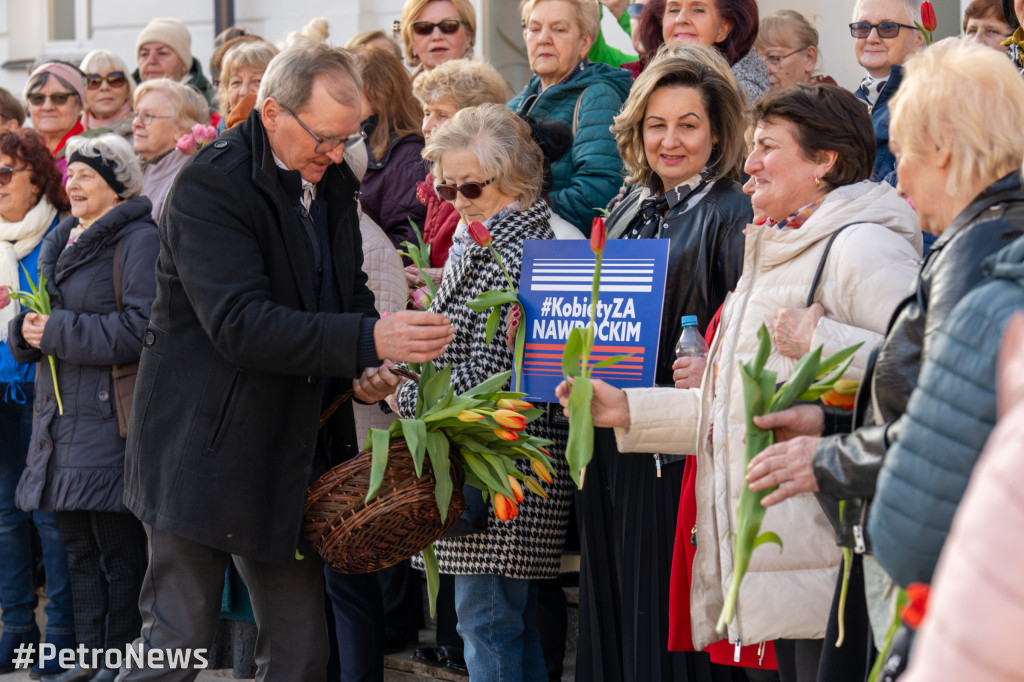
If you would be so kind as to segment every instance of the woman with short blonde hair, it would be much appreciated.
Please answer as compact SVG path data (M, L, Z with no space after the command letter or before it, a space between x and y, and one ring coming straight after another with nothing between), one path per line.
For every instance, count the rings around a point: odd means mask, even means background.
M218 104L222 116L225 121L242 99L249 95L254 95L251 99L254 104L263 75L272 59L280 52L274 44L261 40L254 40L239 43L228 50L224 55L219 73Z
M130 75L130 70L122 59L108 50L97 49L90 52L83 58L80 67L85 76L86 84L84 108L82 116L83 127L87 130L106 128L127 137L131 135L131 118L135 84Z
M475 10L470 0L407 0L402 12L400 24L400 35L406 63L417 68L414 77L449 60L470 57L475 43L476 23Z

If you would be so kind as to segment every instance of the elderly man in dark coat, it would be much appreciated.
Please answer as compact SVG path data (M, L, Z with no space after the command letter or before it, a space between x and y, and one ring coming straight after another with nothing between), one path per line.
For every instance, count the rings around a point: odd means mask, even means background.
M453 336L449 320L441 315L403 311L378 320L363 270L355 196L359 185L343 158L345 148L358 132L360 108L359 78L348 53L321 45L290 48L277 55L266 71L255 108L248 120L200 151L182 171L171 192L161 220L156 299L144 344L127 447L125 502L147 527L151 560L139 600L144 623L140 640L147 650L209 647L216 628L224 570L232 559L249 588L259 632L256 647L257 679L324 681L328 652L321 562L300 534L306 486L324 469L357 451L351 407L341 409L318 435L318 417L325 402L351 385L359 399L372 403L389 391L390 372L376 372L383 359L423 362L438 356ZM197 670L168 670L125 668L120 679L193 679Z

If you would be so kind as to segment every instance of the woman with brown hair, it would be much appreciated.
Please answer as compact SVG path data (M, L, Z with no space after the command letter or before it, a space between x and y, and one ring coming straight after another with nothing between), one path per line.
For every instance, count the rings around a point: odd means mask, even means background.
M420 128L423 110L413 95L411 83L404 67L390 52L373 47L356 52L363 84L373 84L363 89L362 131L367 143L368 161L366 173L360 186L360 203L365 213L384 230L397 248L404 241L417 242L409 220L422 227L426 217L426 208L416 197L417 184L427 173L427 167L420 157L424 144Z

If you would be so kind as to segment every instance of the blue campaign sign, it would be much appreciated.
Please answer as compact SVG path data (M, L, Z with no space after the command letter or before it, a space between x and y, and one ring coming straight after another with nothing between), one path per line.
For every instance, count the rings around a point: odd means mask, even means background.
M630 354L630 358L609 367L595 370L591 374L621 388L648 387L654 384L667 264L669 241L664 239L608 240L603 256L595 343L590 362L622 354ZM555 402L555 389L562 379L561 361L565 345L572 327L585 327L589 322L595 259L588 240L526 240L524 244L519 296L524 308L527 325L522 388L532 401Z

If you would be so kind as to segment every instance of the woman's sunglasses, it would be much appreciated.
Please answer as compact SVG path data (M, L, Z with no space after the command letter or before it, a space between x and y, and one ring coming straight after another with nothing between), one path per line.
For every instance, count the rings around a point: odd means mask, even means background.
M457 192L462 194L466 199L475 200L481 196L484 187L492 183L497 178L493 178L484 182L472 182L459 185L438 184L435 188L439 197L444 200L451 202L455 200Z
M65 104L71 96L77 96L77 93L69 92L58 92L49 94L33 93L28 94L26 98L32 106L42 106L47 98L56 106L61 106Z
M425 21L417 21L412 24L412 30L416 35L427 36L432 34L435 28L439 28L443 34L453 34L457 32L461 26L465 22L457 19L446 19L437 23Z
M14 173L29 170L28 168L14 169L7 167L0 167L0 186L6 186L12 181Z
M112 71L105 76L95 73L86 75L87 83L87 89L92 90L100 88L104 80L113 88L118 88L124 86L126 82L126 77L124 73L120 71Z
M917 27L892 21L884 21L876 24L872 24L867 22L854 22L849 25L852 37L859 39L864 39L869 36L873 28L877 30L879 38L889 39L897 37L901 28L917 30Z

